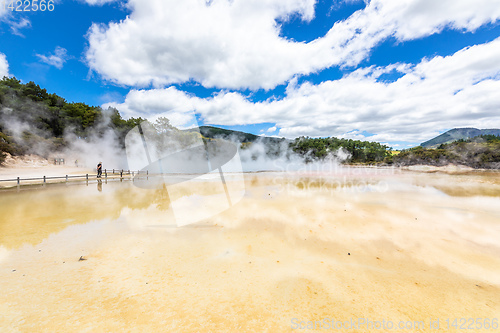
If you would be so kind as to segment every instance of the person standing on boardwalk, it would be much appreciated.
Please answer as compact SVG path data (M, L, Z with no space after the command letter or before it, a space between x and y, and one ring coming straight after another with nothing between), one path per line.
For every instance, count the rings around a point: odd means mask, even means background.
M98 166L97 164L97 178L101 178L102 174L102 162L99 162Z

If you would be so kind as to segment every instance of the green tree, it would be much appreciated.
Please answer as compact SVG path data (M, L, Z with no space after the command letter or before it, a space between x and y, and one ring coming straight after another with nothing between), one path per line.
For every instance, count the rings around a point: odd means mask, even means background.
M27 97L34 101L43 101L48 98L48 95L46 89L43 89L32 81L31 81L24 85L21 89L21 91L22 95Z

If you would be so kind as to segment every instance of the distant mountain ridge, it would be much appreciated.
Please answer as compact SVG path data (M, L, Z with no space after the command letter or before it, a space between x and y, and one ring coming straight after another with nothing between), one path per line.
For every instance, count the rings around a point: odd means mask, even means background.
M263 136L259 136L249 133L239 131L229 130L217 127L209 126L200 126L199 131L204 137L213 139L218 138L229 140L233 139L242 143L252 143L258 141L267 144L279 143L285 140L284 138L280 138ZM196 131L199 129L195 129Z
M450 143L462 139L469 139L477 136L484 135L493 135L500 136L500 129L488 129L466 128L455 128L444 133L432 139L425 142L421 143L421 146L425 148L435 148L442 144Z

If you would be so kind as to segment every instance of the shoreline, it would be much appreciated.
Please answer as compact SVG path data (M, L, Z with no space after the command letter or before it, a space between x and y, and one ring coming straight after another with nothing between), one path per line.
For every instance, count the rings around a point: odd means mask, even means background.
M387 165L381 166L375 165L341 164L334 170L293 170L289 171L277 170L263 170L243 171L243 174L261 174L266 173L300 175L306 175L345 176L347 171L352 169L357 170L374 170L373 177L380 171L392 170L395 172L412 172L428 174L433 173L438 173L454 175L477 174L500 174L500 170L496 169L477 169L461 165L450 164L446 166L435 166L422 164L409 166L391 166ZM0 188L8 188L17 186L15 182L18 177L24 180L22 185L30 185L39 184L43 177L47 177L47 183L66 183L65 176L73 177L78 176L84 177L88 174L90 180L96 180L96 170L91 168L61 165L48 164L30 166L15 164L17 165L0 166ZM353 172L351 176L369 176L371 172L360 174ZM117 174L112 174L108 171L108 179L119 178ZM50 179L53 177L59 177L62 179ZM80 181L74 178L69 181ZM105 169L108 170L122 170L120 169ZM226 173L231 174L234 172L227 172ZM8 183L13 183L9 187Z
M484 172L491 173L500 173L500 169L494 169L474 168L462 165L451 164L444 166L437 166L422 164L416 164L418 165L402 166L396 167L402 170L429 173L434 173L439 172L443 173L460 174L465 174L473 172L484 173Z

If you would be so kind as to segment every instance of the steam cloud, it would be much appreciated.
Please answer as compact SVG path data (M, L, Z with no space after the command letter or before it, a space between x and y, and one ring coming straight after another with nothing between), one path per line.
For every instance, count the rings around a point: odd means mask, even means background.
M102 117L91 129L86 131L85 137L78 136L74 128L67 126L63 135L65 146L56 148L63 140L55 141L51 132L34 126L35 117L46 116L48 111L46 106L29 100L18 101L14 107L4 107L0 111L0 128L6 134L10 136L20 145L25 147L25 153L38 155L48 159L55 158L64 158L67 165L76 165L94 169L98 162L102 161L105 169L129 169L143 162L127 160L127 156L124 146L115 130L109 126L111 113L107 110L102 110ZM243 145L236 136L229 139L236 145L241 159L243 172L270 171L324 171L339 167L340 163L349 157L348 153L342 149L330 152L327 158L322 161L315 161L307 164L308 156L302 156L295 153L288 148L288 141L284 140L279 143L266 143L261 139L249 145ZM176 123L182 118L177 111L172 113L172 124L182 130L183 128ZM23 109L29 109L29 112L15 112ZM227 137L219 137L215 139L227 140Z

